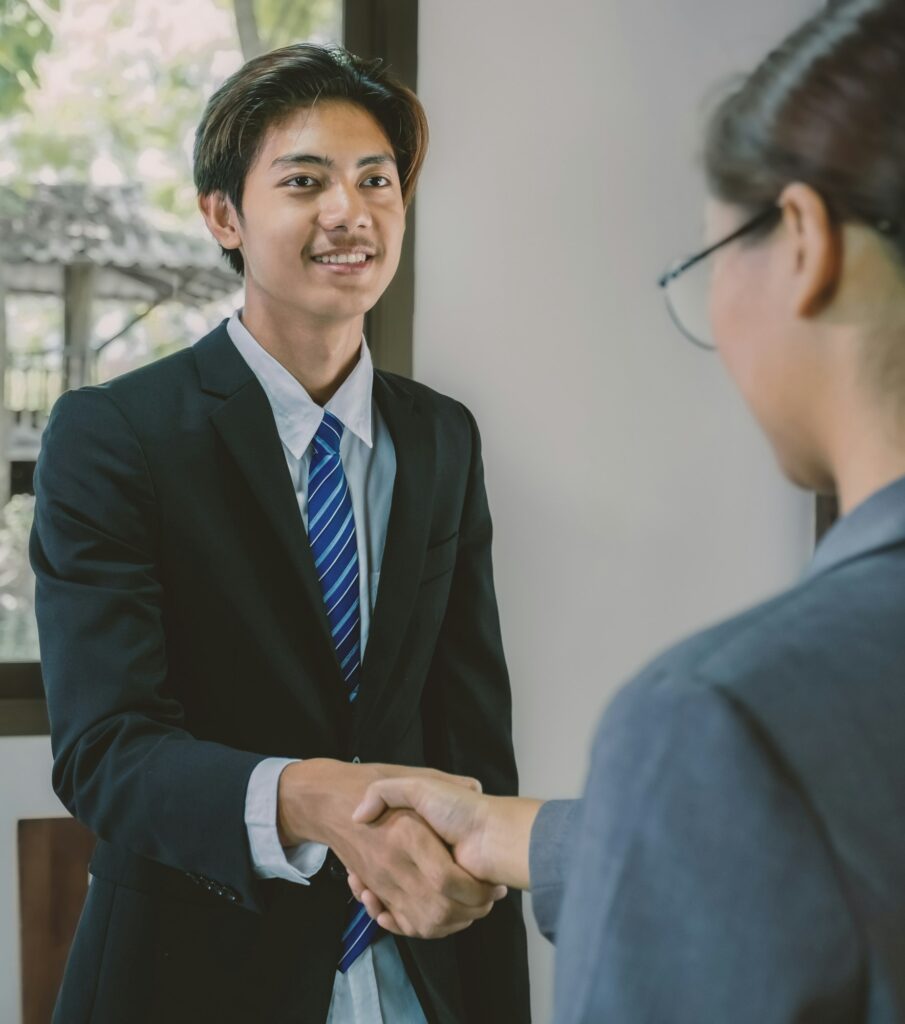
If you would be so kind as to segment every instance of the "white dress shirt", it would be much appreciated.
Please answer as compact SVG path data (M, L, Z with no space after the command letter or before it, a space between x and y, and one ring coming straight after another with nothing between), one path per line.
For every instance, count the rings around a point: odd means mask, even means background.
M396 471L395 447L372 396L373 364L364 338L357 366L325 406L345 425L339 452L351 494L359 559L361 648L364 655L378 586ZM307 487L311 445L325 410L315 403L298 381L251 336L236 310L227 325L230 338L259 381L271 406L300 509L300 528L307 531ZM392 937L384 936L363 952L344 975L337 970L327 1024L427 1024ZM281 847L277 830L277 792L280 773L293 759L267 758L257 765L250 778L246 796L245 819L254 868L261 878L281 878L304 886L323 867L328 847L310 842L291 848Z

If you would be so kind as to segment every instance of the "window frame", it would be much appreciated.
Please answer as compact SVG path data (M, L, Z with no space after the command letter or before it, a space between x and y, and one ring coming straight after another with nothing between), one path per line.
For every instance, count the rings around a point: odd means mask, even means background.
M381 58L385 66L413 90L417 89L418 0L343 0L343 44L353 53L365 59ZM376 306L365 317L365 332L376 367L408 377L412 376L415 287L416 202L412 202L407 214L407 226L399 267L393 281Z

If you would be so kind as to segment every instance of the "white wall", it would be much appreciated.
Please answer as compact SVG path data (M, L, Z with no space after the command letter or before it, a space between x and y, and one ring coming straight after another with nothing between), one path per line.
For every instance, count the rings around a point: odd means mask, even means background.
M662 646L781 587L797 577L811 550L812 502L783 483L765 446L715 357L690 348L670 325L654 281L669 260L700 245L702 185L695 160L703 97L729 73L745 69L799 19L818 7L817 0L561 0L553 5L534 0L421 0L418 87L431 119L433 142L418 201L415 370L418 378L469 403L483 430L489 494L496 524L495 561L503 625L514 688L516 741L524 792L544 796L578 793L591 731L613 689ZM549 1019L552 953L533 931L531 956L536 1020Z

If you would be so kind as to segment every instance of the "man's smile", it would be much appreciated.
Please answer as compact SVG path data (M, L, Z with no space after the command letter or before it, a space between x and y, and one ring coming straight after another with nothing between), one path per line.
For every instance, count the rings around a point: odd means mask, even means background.
M352 249L335 249L316 254L311 257L311 261L324 268L327 272L347 275L360 273L367 269L373 262L376 255L373 250L356 247Z

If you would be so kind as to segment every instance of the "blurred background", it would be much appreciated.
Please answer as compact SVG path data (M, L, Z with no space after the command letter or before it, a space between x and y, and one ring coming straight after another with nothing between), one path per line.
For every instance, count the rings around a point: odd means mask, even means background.
M0 295L5 293L4 440L9 462L0 467L0 499L10 497L0 557L9 566L0 597L0 653L7 661L37 655L27 600L27 574L13 570L29 505L32 471L44 422L55 398L67 387L105 380L190 343L235 307L239 282L221 262L197 215L191 174L194 131L208 95L246 59L296 39L340 41L343 7L335 0L194 0L190 10L175 0L1 0L0 11Z
M668 263L701 244L704 190L698 162L701 126L713 96L819 4L817 0L559 0L457 0L193 0L0 0L0 311L0 349L4 378L0 544L0 999L0 1020L14 1024L44 1021L84 889L84 865L72 852L87 847L50 791L50 750L42 708L25 541L31 519L30 475L49 405L63 388L112 376L195 340L239 303L235 284L195 212L190 159L193 130L208 94L249 55L294 39L343 40L363 56L382 56L419 90L431 121L432 141L399 278L368 323L378 364L413 376L468 403L482 429L488 488L494 519L497 588L513 685L516 742L524 793L545 797L580 793L592 730L614 689L663 646L794 581L811 555L815 533L814 501L785 484L717 359L690 347L671 325L655 282ZM535 931L527 902L536 1020L549 1019L553 953Z

